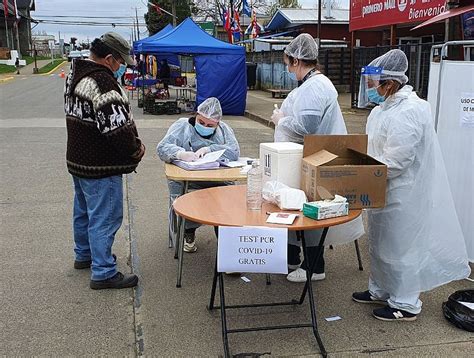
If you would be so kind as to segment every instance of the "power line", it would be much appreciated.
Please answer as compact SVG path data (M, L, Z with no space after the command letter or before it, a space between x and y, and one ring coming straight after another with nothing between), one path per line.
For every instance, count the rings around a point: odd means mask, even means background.
M85 18L104 19L130 19L136 17L134 16L92 16L64 15L36 15L35 13L35 17L39 17L43 18L47 17L48 18Z

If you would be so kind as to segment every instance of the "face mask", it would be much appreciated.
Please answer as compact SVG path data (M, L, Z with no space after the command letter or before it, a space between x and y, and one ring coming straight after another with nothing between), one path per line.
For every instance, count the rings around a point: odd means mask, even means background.
M197 133L203 137L207 137L215 133L215 128L211 127L206 127L202 125L198 122L196 120L195 125L195 129L197 132Z
M377 104L383 103L385 101L385 97L379 94L377 90L378 87L371 87L373 88L369 88L367 91L368 98L370 102Z
M122 76L126 71L126 65L124 64L120 64L119 69L115 71L114 72L114 77L117 79L121 78Z
M289 67L287 64L286 69L289 75L289 78L294 81L297 81L297 78L295 73L289 71Z

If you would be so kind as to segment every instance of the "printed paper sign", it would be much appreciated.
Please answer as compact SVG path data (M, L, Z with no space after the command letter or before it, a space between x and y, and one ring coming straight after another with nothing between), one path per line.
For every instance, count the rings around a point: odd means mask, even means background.
M237 272L260 273L273 273L288 274L287 261L287 246L288 230L284 228L250 227L219 227L218 253L217 272Z
M467 127L474 128L474 93L469 93L465 92L461 93L460 104L460 123L461 127Z

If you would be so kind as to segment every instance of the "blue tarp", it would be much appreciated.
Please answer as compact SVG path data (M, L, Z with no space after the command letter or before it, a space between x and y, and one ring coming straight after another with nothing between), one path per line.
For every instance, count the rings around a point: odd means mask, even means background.
M148 54L173 54L190 55L194 56L197 76L197 105L209 97L217 97L220 101L224 114L241 115L245 112L247 84L246 80L245 47L230 44L219 40L206 33L189 17L175 28L162 36L150 41L144 41L137 46L139 53Z

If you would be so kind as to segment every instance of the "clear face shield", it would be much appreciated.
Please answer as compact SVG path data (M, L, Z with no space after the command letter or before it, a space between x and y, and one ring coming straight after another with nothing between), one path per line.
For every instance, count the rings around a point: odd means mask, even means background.
M380 85L380 81L383 69L382 67L364 66L361 70L360 83L358 99L358 108L367 108L370 103L379 104L374 102L373 96L370 95L371 93L376 94L376 90Z

